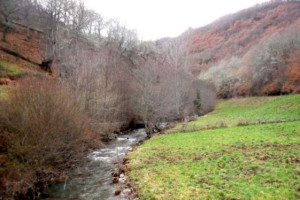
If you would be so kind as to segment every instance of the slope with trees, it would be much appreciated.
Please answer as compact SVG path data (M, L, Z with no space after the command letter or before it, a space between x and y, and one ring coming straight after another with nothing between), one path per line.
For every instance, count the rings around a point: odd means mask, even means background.
M133 31L127 29L116 20L106 20L99 14L86 8L83 1L65 0L23 0L17 1L1 0L0 27L3 40L0 44L0 92L5 91L5 98L0 98L0 142L1 146L0 159L0 195L6 198L27 199L37 198L42 190L49 184L62 180L67 177L66 173L79 163L84 154L90 149L101 145L101 141L109 140L113 135L127 128L132 128L131 124L140 123L144 124L149 138L158 129L160 123L176 120L183 120L194 114L202 114L213 109L215 98L214 87L207 83L199 81L186 70L186 59L190 46L180 42L176 48L170 44L160 47L153 42L141 42Z
M230 15L225 16L214 22L201 28L194 29L190 29L177 38L173 39L164 39L158 42L163 43L170 40L176 43L176 40L181 39L191 44L191 48L189 56L188 68L193 74L203 80L210 80L217 87L218 96L226 98L234 96L257 95L271 95L280 94L299 93L299 64L298 56L300 47L298 42L300 21L300 1L290 1L280 0L266 2ZM214 73L218 70L218 74Z

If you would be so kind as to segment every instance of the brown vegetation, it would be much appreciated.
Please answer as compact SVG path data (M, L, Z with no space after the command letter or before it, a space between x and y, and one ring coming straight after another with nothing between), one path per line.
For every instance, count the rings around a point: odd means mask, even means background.
M25 195L28 198L32 198L36 195L35 191L44 187L47 183L59 178L62 173L80 160L84 151L90 147L91 141L86 134L88 125L87 120L79 111L78 107L78 103L72 96L68 90L52 81L27 80L22 82L7 100L1 102L0 110L1 156L1 182L6 184L1 184L2 196L11 196L20 197Z

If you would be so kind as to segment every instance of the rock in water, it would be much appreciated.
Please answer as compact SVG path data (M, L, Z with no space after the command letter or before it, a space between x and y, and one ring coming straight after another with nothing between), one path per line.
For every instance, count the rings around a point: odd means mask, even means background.
M119 188L117 189L116 189L114 193L116 196L120 194L121 193L121 189Z
M119 181L120 180L116 177L114 177L112 181L114 184L118 183Z
M122 192L122 196L125 198L129 197L132 193L131 189L124 189Z
M115 172L113 173L112 174L113 177L118 177L120 175L116 172Z
M121 165L119 169L119 174L125 173L127 170L127 169L126 165Z

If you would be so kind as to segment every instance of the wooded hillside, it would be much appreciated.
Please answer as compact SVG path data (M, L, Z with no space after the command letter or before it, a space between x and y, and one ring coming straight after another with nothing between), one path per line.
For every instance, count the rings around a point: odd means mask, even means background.
M204 27L196 29L190 29L177 38L170 41L178 40L186 42L190 48L189 61L189 68L195 76L199 76L200 79L209 80L214 83L218 91L220 97L226 97L250 95L270 95L294 93L300 93L300 62L299 58L300 44L300 1L270 1L241 11L230 15L225 16L214 22Z

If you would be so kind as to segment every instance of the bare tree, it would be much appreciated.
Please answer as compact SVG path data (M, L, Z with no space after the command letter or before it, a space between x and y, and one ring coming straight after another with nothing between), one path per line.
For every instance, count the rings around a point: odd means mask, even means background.
M0 19L3 26L2 36L1 40L5 42L6 40L6 36L11 29L13 28L13 24L12 20L17 18L19 10L20 12L21 7L18 1L16 0L0 0Z
M97 37L98 41L101 41L103 38L103 33L102 33L105 28L106 28L107 24L102 15L98 13L94 13L94 23L91 24L89 29L90 35L92 32L96 35L96 39Z
M89 116L91 125L95 131L99 132L104 136L106 136L112 132L120 130L129 120L127 115L127 111L126 88L129 80L123 66L121 56L118 50L113 46L106 46L106 48L98 51L93 52L80 50L78 53L78 57L74 55L68 55L69 62L77 62L78 59L83 63L76 67L66 81L73 89L76 97L81 104L81 110Z
M166 56L166 62L172 67L174 71L174 75L172 78L172 85L174 93L174 103L177 116L183 116L184 111L187 103L186 99L191 95L189 90L192 78L188 69L189 63L189 59L190 45L189 41L179 38L166 44L163 48L164 52Z
M218 95L221 97L225 98L229 98L233 96L234 95L234 91L235 85L243 83L244 80L241 75L246 66L246 65L243 59L238 57L232 57L229 59L224 59L215 65L211 66L207 71L201 74L200 73L199 79L202 80L210 82L214 84L217 90Z
M147 134L150 138L156 126L168 113L167 111L168 109L168 104L166 96L167 93L165 92L167 88L163 88L162 80L164 79L162 72L159 68L160 67L158 62L149 58L142 67L141 65L135 72L135 75L139 81L136 84L134 88L134 93L132 97L133 104L135 113L143 122L145 125Z

